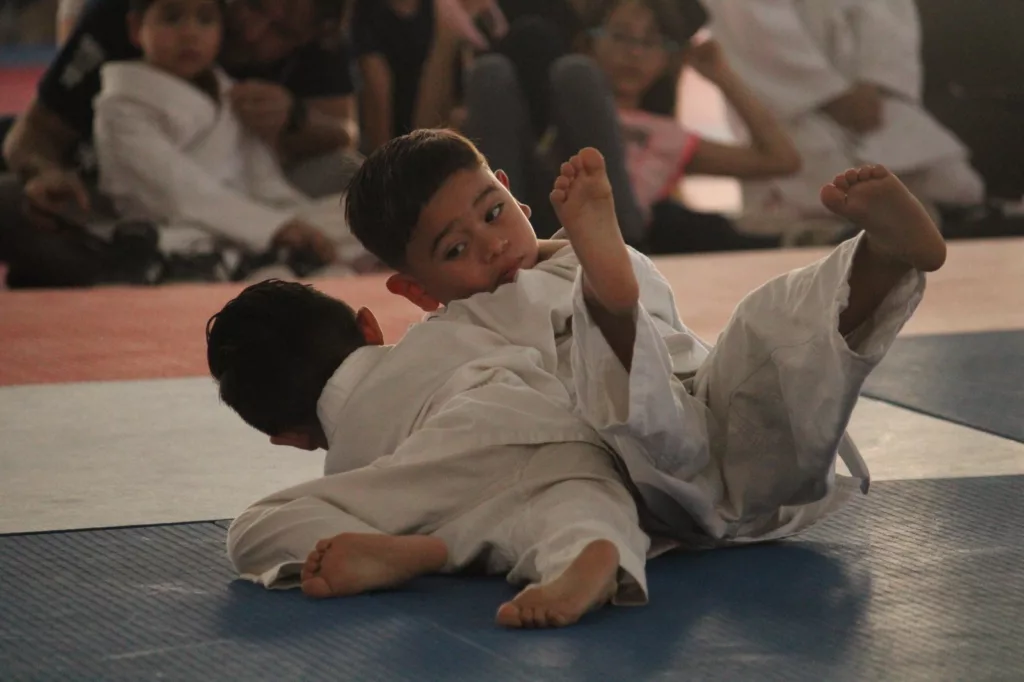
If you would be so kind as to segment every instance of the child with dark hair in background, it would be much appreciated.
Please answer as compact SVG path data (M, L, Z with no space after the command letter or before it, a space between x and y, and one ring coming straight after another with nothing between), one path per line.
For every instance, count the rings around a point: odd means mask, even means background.
M232 249L252 255L283 249L301 253L319 273L348 273L374 262L352 237L338 210L340 195L314 201L287 183L273 147L245 128L231 105L232 80L216 65L223 31L223 3L216 0L132 0L129 27L133 40L144 53L141 61L108 62L101 69L102 88L95 104L94 137L96 141L101 190L111 198L121 218L148 220L158 225L161 252L194 254Z

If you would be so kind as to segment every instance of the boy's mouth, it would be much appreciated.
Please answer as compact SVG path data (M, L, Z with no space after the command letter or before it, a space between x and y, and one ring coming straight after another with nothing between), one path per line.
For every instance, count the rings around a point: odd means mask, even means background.
M498 278L495 288L504 284L512 283L521 268L524 258L520 257L512 265L501 272Z

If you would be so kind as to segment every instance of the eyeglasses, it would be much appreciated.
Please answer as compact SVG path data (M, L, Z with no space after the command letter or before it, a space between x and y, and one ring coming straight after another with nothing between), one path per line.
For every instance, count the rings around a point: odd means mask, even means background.
M636 37L614 30L609 31L602 27L591 29L590 34L596 39L607 39L617 48L626 50L635 49L646 52L655 52L659 51L672 52L679 50L680 46L674 41L660 37Z

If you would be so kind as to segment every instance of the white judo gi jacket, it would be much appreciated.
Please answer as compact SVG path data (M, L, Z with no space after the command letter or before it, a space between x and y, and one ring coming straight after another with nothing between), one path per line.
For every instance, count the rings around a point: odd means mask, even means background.
M631 254L641 293L632 365L628 375L594 323L584 302L576 257L568 247L537 269L554 275L543 288L520 287L519 323L503 332L511 342L524 346L549 342L540 330L549 316L555 333L560 377L570 394L574 411L598 431L620 459L649 510L664 524L652 530L695 546L777 539L800 531L834 510L857 488L868 491L869 470L845 430L866 377L884 355L921 300L926 282L922 273L910 272L868 322L845 340L838 333L838 318L849 297L848 276L860 238L846 242L824 260L773 280L744 298L713 349L685 327L679 317L671 288L650 260L633 250ZM458 319L499 329L499 323L489 306L446 309L434 319ZM835 476L836 453L840 454L853 477Z
M140 61L107 63L101 70L102 89L95 100L94 137L98 163L100 191L111 199L120 218L145 219L161 224L161 247L165 252L187 250L210 238L219 238L257 253L267 249L275 232L292 219L303 219L319 228L339 245L341 260L346 263L365 253L346 226L339 196L312 201L288 183L273 152L262 140L245 130L232 109L228 95L233 81L219 69L215 72L220 91L219 102L190 83Z
M956 136L933 118L922 105L923 76L920 49L920 27L914 0L705 0L712 19L708 28L721 45L734 70L781 122L803 157L803 169L793 176L744 183L745 204L751 211L765 210L781 199L807 214L824 213L817 196L821 185L846 168L864 163L884 164L899 175L924 170L938 163L960 160L965 166L969 151ZM844 128L819 109L858 82L874 83L884 92L883 126L862 136ZM921 198L957 203L958 196ZM972 171L966 172L977 182Z
M465 487L490 491L501 471L481 456L479 469L473 467L473 454L519 444L571 442L613 450L627 483L649 512L650 532L692 548L779 538L797 532L837 508L853 489L834 474L837 449L865 491L868 471L844 432L863 380L881 358L922 297L924 277L910 272L869 322L846 341L837 334L838 316L847 301L849 268L858 242L854 239L817 264L774 280L744 299L713 351L682 325L670 289L647 258L632 253L642 296L633 366L627 375L586 312L574 254L568 248L494 292L476 295L429 316L393 347L360 349L343 364L320 397L319 414L330 444L324 478L264 498L239 517L229 534L229 553L242 574L267 586L284 585L318 540L342 532L432 532L466 503ZM352 477L400 461L422 464L423 487L389 500L388 490L352 487ZM409 507L423 510L410 524Z

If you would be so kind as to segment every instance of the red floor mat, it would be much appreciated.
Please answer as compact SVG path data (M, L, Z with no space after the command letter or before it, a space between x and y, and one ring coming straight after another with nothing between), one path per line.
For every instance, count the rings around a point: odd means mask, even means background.
M243 287L239 285L183 285L160 288L110 288L76 291L0 292L0 385L201 376L207 374L204 333L206 320ZM388 342L395 342L411 324L423 317L418 309L386 291L383 276L319 281L317 288L361 306L368 306L378 317Z
M10 67L0 68L0 114L12 114L21 112L27 107L35 93L36 84L44 69L33 65L32 67Z

